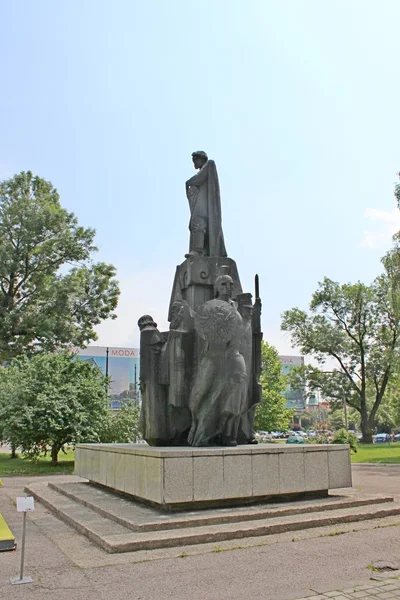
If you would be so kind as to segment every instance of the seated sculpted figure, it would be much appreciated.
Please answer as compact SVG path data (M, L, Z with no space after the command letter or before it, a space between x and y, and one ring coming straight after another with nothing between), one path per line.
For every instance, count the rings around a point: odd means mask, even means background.
M248 380L245 361L239 350L242 319L232 298L233 284L232 278L224 273L217 278L215 286L216 290L216 298L201 305L195 316L195 329L204 342L204 348L200 359L196 377L189 401L192 418L192 425L187 439L192 446L205 446L215 444L230 446L236 446L240 417L246 403Z

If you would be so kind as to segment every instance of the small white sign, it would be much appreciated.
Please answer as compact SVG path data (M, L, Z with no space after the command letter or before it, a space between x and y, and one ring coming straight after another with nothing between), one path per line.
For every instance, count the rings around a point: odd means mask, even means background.
M34 498L32 497L18 497L16 498L17 504L17 512L22 512L33 511L34 509Z

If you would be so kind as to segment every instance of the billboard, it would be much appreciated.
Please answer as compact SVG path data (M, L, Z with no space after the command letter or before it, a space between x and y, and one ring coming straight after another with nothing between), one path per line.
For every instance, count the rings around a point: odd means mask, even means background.
M88 346L87 348L76 350L82 360L88 360L95 364L100 368L104 375L108 375L111 379L109 390L109 394L112 408L120 408L122 401L129 399L139 402L139 349L135 348L103 347L101 346Z
M139 348L106 347L100 346L89 346L85 349L77 349L78 355L84 360L89 360L100 368L104 375L108 375L111 379L109 389L109 393L112 407L116 409L120 407L122 401L129 399L134 400L139 403L140 399L139 384L140 362ZM289 386L283 394L286 399L286 407L298 410L304 410L306 406L305 392L301 391L293 391ZM286 375L295 367L304 365L304 356L281 355L280 358L282 365L282 373Z
M283 394L286 399L286 408L293 408L297 410L304 410L306 406L305 405L305 395L304 391L292 391L289 384L287 388ZM304 364L304 356L297 356L283 355L279 357L281 361L282 365L282 374L287 375L294 367L303 366Z

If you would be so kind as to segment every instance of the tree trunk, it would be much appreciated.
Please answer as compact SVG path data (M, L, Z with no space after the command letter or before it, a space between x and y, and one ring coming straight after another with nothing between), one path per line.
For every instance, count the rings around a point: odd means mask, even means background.
M361 412L361 423L362 439L362 443L372 443L372 431L370 425L370 421L368 416L365 397L360 399L361 409L360 414Z
M52 466L57 466L58 464L58 454L60 449L60 445L56 443L54 443L51 449L51 462Z
M12 443L11 446L11 458L13 459L17 458L16 452L16 448L15 444Z

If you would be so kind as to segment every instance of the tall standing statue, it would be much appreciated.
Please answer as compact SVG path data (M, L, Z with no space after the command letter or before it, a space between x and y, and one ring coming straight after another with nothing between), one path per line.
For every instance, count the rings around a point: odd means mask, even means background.
M209 160L206 152L198 151L192 154L193 163L198 172L186 182L186 193L189 203L191 216L189 224L190 235L189 256L208 256L227 257L222 229L222 224L220 194L218 176L215 161Z
M151 445L232 446L255 443L253 424L256 404L261 400L260 374L261 370L261 303L258 290L258 276L256 276L256 297L253 305L251 293L243 293L235 260L227 257L222 229L219 184L215 163L202 151L192 153L193 163L198 172L185 183L191 216L189 225L190 233L189 251L184 262L176 268L168 315L170 327L168 332L159 332L152 318L146 315L139 319L141 341L142 430L146 441Z

